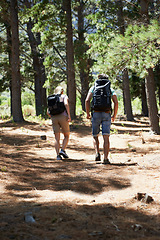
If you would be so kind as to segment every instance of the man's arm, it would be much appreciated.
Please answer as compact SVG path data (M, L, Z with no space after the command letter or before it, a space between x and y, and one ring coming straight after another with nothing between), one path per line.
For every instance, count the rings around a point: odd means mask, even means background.
M116 95L112 95L112 100L114 104L114 108L112 118L112 122L114 122L118 111L118 100Z
M93 95L93 93L92 92L88 92L88 94L85 101L85 106L87 115L87 119L90 119L91 118L90 111L90 102Z

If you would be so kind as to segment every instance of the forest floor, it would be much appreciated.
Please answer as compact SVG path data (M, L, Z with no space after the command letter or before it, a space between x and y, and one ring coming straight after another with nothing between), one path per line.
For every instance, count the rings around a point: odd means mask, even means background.
M0 240L7 240L13 239L18 240L58 240L62 239L85 240L111 239L115 240L122 239L126 240L137 239L160 239L160 136L151 134L148 119L136 116L134 122L129 122L119 118L112 126L112 133L110 137L111 149L109 157L111 162L111 165L97 164L94 160L95 156L91 133L91 125L89 120L84 121L76 120L71 126L71 133L67 151L70 158L65 160L60 161L56 160L56 156L54 148L54 138L50 120L39 123L26 122L22 124L17 124L4 121L0 121L0 189L1 193L0 200ZM31 213L35 222L33 223L27 222L27 213ZM100 136L101 154L102 152L102 136ZM46 135L46 140L42 140L42 135ZM137 193L143 193L142 199L138 199L141 195Z

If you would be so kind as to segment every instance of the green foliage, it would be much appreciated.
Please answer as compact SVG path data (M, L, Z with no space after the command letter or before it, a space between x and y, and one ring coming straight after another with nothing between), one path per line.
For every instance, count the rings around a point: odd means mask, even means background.
M118 130L114 128L113 129L111 128L110 132L111 130L111 134L118 134Z
M40 33L41 38L41 42L38 46L37 52L44 58L45 71L47 79L47 81L44 86L49 88L53 86L53 89L62 81L66 80L66 67L63 59L65 59L65 42L64 17L64 13L62 10L62 1L55 0L54 2L46 0L48 1L31 1L32 8L28 8L24 7L23 11L20 12L21 22L24 24L28 23L31 19L33 25L32 27L32 31L36 38L36 33ZM33 85L34 83L34 73L32 65L32 60L31 52L26 51L28 55L28 59L24 52L23 59L23 66L22 71L23 79L22 77L23 83L23 87L28 86L26 87L34 89ZM26 40L27 43L27 37Z
M26 87L24 92L23 90L22 97L22 106L26 105L30 105L34 106L35 105L35 101L34 94L31 90L30 92Z
M0 117L1 119L5 119L9 118L10 114L10 100L9 95L6 91L5 93L1 94L0 99Z
M123 115L124 113L124 109L123 100L123 96L121 95L117 95L118 103L118 115Z
M9 103L8 97L9 97L7 93L5 94L1 94L0 99L0 104L1 106L5 106L8 107Z
M7 167L6 166L2 166L0 169L1 172L7 172Z
M40 126L43 126L44 125L46 120L42 115L37 116L33 115L35 116L30 115L28 116L25 117L25 118L27 121L36 122L40 124Z
M145 26L138 23L139 19L139 8L140 6L138 1L123 1L123 11L126 28L125 36L119 35L119 25L117 17L117 11L119 10L118 1L108 0L89 0L84 2L84 36L86 40L85 45L78 41L77 13L77 9L79 5L79 1L72 1L72 11L74 19L73 24L74 31L75 65L77 80L76 78L77 89L80 89L79 73L81 69L87 70L90 68L85 68L90 60L95 63L92 69L92 73L103 72L109 74L112 81L112 87L121 87L121 80L117 81L123 70L126 66L130 71L129 73L131 89L131 95L132 99L140 95L139 88L143 82L143 79L146 75L147 69L151 67L155 70L155 77L157 86L159 86L159 69L158 65L160 40L159 39L160 28L157 22L153 21L149 26ZM22 94L22 106L34 106L35 102L34 97L34 93L27 92L26 87L34 90L34 78L33 61L29 44L29 40L26 31L26 23L31 19L34 26L33 30L35 34L40 33L42 42L38 47L39 54L45 58L45 67L47 79L45 86L51 93L57 85L66 83L67 79L66 74L66 13L63 8L63 0L53 0L55 1L46 0L40 1L30 1L31 9L25 7L25 4L19 3L20 50L22 90L25 90ZM9 48L7 41L6 27L9 22L9 14L8 7L9 1L2 0L0 4L0 10L1 14L0 23L0 93L10 88L11 72L9 61ZM1 109L1 115L9 115L10 111L10 103L4 104L5 101L0 99ZM149 12L151 17L156 19L159 15L158 5L155 0L154 5L154 13ZM77 114L81 113L81 105L80 96L77 97ZM123 113L123 102L121 97L119 106ZM26 112L31 112L31 110L26 110ZM28 109L31 107L24 107ZM88 52L85 51L89 48Z
M135 98L132 102L132 106L133 114L141 114L141 101L139 97ZM124 111L123 96L118 94L117 93L118 103L118 115L124 115Z
M122 3L124 7L123 11L125 23L130 23L126 29L125 36L119 35L119 25L116 18L119 7L116 1L106 1L100 0L96 1L97 5L97 10L93 17L92 14L88 16L96 30L96 31L88 36L87 41L90 48L88 52L96 61L93 68L93 71L98 72L104 72L114 79L126 67L137 74L140 78L144 78L146 76L148 67L154 68L158 62L159 56L159 37L160 29L159 25L157 21L152 21L150 25L146 26L139 24L138 20L139 12L138 2L131 4L127 1ZM135 21L131 23L133 17Z
M57 85L66 80L66 39L65 30L66 32L65 25L65 13L62 9L62 1L54 1L54 5L50 0L45 2L34 5L30 12L32 19L37 19L37 20L34 26L33 31L38 32L44 32L41 36L42 41L40 46L39 44L40 51L44 54L45 58L44 64L46 70L47 80L45 84L45 87L51 88L51 92Z
M141 100L139 98L135 98L132 102L132 106L133 114L141 114Z
M11 76L10 73L10 65L8 61L7 48L6 43L4 37L2 43L0 43L2 48L0 51L1 51L0 58L0 92L2 92L9 88ZM1 32L0 35L2 34L3 35Z
M78 115L78 116L82 114L83 113L82 108L80 97L79 93L78 95L77 93L78 97L76 99L76 115Z
M105 55L104 59L103 69L106 69L106 71L112 73L110 74L116 75L122 70L126 67L126 68L131 70L131 71L136 73L140 78L144 78L147 74L147 68L154 68L158 62L160 53L159 48L159 38L160 28L157 22L155 21L148 26L140 25L142 26L134 25L130 25L127 29L124 36L120 35L116 35L114 39L108 44L107 51Z

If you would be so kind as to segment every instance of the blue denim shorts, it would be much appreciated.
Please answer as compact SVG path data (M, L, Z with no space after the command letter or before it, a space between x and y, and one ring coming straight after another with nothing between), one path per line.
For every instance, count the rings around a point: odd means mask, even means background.
M102 135L110 135L111 118L111 114L110 113L100 112L93 112L92 117L92 135L95 137L99 134L100 130L100 126L102 126Z

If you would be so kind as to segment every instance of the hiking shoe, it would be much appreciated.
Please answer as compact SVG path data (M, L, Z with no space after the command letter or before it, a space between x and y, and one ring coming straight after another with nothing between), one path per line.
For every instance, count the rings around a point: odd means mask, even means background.
M63 156L65 158L69 158L65 151L62 149L61 149L59 153L59 155Z
M62 157L59 155L57 155L57 160L62 160Z
M110 164L110 163L109 159L104 159L103 164Z
M101 158L100 153L97 153L95 157L95 161L101 161Z

